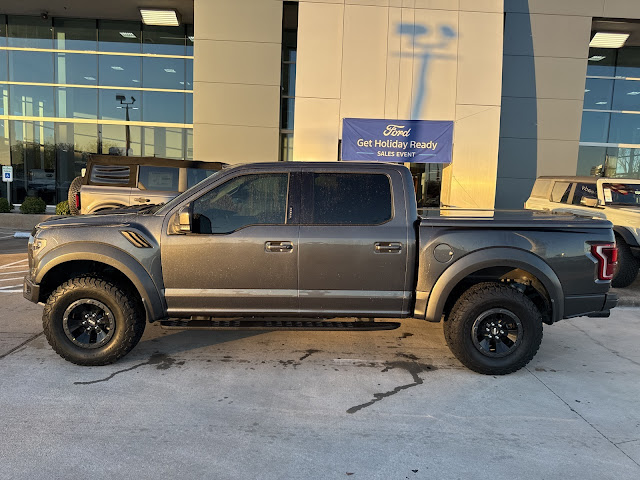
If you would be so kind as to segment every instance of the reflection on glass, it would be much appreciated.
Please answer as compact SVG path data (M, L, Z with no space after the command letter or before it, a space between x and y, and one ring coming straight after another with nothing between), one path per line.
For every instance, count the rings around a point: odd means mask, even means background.
M101 51L139 53L141 52L141 38L140 23L136 22L127 22L104 20L98 20L98 49Z
M126 125L100 125L101 135L101 153L105 154L126 155ZM129 126L130 136L130 147L131 151L129 156L141 156L141 127L137 126Z
M280 101L282 102L281 111L281 128L291 130L294 126L294 98L284 98Z
M56 142L57 172L56 187L58 198L62 199L66 198L71 181L77 176L81 175L81 169L85 167L88 156L92 153L97 153L97 125L88 124L58 123L55 130Z
M143 53L163 54L180 55L185 55L185 30L184 26L174 27L168 27L143 25L142 37L143 45L142 44Z
M581 142L607 142L607 140L609 125L610 113L602 112L588 112L584 111L582 117L582 125L580 139Z
M295 96L295 88L296 68L296 64L283 63L282 68L282 72L281 87L282 95L291 97Z
M74 88L56 87L56 116L63 118L78 118L93 119L97 118L97 90L85 88Z
M183 148L184 140L184 129L178 128L152 127L145 127L143 130L144 140L142 156L153 156L165 158L180 159L184 158Z
M186 124L192 124L193 122L193 93L189 93L185 95L186 108L185 121Z
M97 32L95 20L56 18L53 23L54 27L54 42L55 48L65 50L86 50L93 51L97 50Z
M0 81L4 81L8 80L7 58L7 51L4 50L0 50Z
M622 113L612 113L611 118L608 141L611 143L621 143L640 144L640 114Z
M149 88L185 89L185 59L143 57L142 62L144 87Z
M280 161L293 161L293 133L281 133L280 136L281 145L280 146Z
M580 176L592 176L597 174L596 171L601 171L604 166L606 157L606 147L584 146L581 145L579 148L577 168L576 174Z
M148 121L178 123L185 123L185 108L184 103L185 95L181 93L166 92L143 91L143 120Z
M32 86L18 85L9 85L10 94L9 98L10 114L15 115L27 116L50 117L54 117L53 87Z
M413 178L414 188L416 196L417 204L419 208L436 208L440 207L440 200L442 177L442 173L443 165L438 163L410 163L410 170Z
M584 105L584 109L595 109L610 110L613 91L614 80L602 79L597 79L587 78L585 86Z
M124 121L127 120L127 114L130 121L141 121L142 97L142 91L122 90L108 90L99 90L99 118L103 119L118 120ZM117 97L124 96L123 101L130 105L123 105Z
M53 71L53 54L48 52L9 51L9 79L12 81L25 82L52 83L54 78Z
M114 86L141 87L141 58L132 56L99 55L98 63L99 85Z
M587 67L587 76L614 76L616 60L618 49L590 48Z
M616 69L616 75L626 77L640 78L640 46L628 46L620 49L618 56L618 65Z
M98 59L96 55L65 53L55 53L55 83L62 84L89 85L96 85L98 75L97 71L98 65Z
M613 100L613 110L621 110L640 111L640 81L628 80L615 80L615 84Z
M7 24L8 46L13 47L42 48L52 48L53 44L53 31L51 19L45 20L39 17L27 16L17 16L9 15L7 19Z

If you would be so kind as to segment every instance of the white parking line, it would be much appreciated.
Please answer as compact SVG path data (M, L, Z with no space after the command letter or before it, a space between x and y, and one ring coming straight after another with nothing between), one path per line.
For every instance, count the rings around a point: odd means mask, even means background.
M0 291L8 291L8 289L16 288L18 287L22 287L22 285L12 285L10 286L0 287Z
M13 271L2 273L0 273L0 277L2 275L9 275L21 273L26 273L29 271L27 270L20 270L18 271ZM22 266L18 266L17 268L22 268ZM1 282L3 280L1 279L0 279Z
M0 266L0 269L6 269L18 264L27 262L29 260L25 258L25 259L17 261L7 264ZM18 267L14 267L12 268L16 268Z
M18 289L16 290L0 290L0 293L22 293L22 289Z
M16 277L12 278L0 279L0 282L3 282L13 280L23 280L23 277Z

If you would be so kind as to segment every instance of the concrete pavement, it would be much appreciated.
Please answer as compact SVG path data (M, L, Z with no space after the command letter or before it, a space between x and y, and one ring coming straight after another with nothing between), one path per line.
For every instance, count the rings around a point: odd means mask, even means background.
M532 478L640 479L640 309L617 308L609 319L577 318L546 328L541 350L527 368L506 377L481 376L465 369L450 354L443 340L441 326L408 319L399 330L379 332L315 332L169 331L149 325L140 344L122 361L107 367L78 367L62 360L50 348L41 333L41 307L26 302L19 293L0 294L0 339L20 334L0 354L0 479L97 478L333 479Z

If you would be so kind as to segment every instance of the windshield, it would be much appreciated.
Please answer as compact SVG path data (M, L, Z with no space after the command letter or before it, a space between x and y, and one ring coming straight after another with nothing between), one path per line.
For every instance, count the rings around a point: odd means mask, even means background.
M218 176L224 169L216 172L192 186L187 190L159 208L159 209L153 212L154 213L159 212L157 213L163 214L171 209L182 201L182 199L191 194L194 190L198 189L200 185L204 182L214 178Z
M603 189L604 199L606 204L615 205L640 206L640 183L603 183Z

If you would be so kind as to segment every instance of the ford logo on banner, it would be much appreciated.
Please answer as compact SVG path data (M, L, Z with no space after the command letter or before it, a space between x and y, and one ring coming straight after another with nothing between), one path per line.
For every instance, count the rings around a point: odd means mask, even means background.
M429 163L451 163L452 159L453 127L453 121L399 120L344 118L343 123L342 152L342 161L367 161Z

